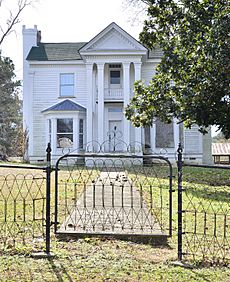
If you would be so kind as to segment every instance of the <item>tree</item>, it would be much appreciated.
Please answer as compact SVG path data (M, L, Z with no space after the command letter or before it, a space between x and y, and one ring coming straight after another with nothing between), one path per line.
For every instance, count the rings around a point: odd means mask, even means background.
M230 112L230 95L229 91L230 79L230 60L229 29L230 23L229 0L151 0L148 9L148 19L144 23L144 27L140 37L141 42L151 50L157 46L161 48L164 54L161 61L156 70L156 74L152 79L149 85L144 85L142 81L135 82L135 95L126 109L126 117L136 126L147 126L152 125L154 116L160 118L163 122L170 123L173 118L177 118L179 122L184 122L186 127L190 127L194 124L198 125L201 132L205 133L208 126L213 125L217 125L227 139L230 137L230 124L229 120Z
M9 34L13 32L14 31L14 27L19 23L20 23L20 17L25 8L32 5L35 0L14 0L14 10L12 6L11 8L3 5L9 5L9 0L0 0L0 8L3 13L3 14L7 14L4 18L1 14L0 29L0 46L1 46L3 42ZM6 13L6 10L8 10L8 13Z
M22 125L21 100L20 102L18 94L20 83L21 82L15 79L14 68L14 64L9 58L5 58L0 55L0 154L1 158L5 158L9 155L16 155L17 153L18 146L17 142L19 133L21 131Z
M127 19L130 23L131 21L131 25L135 26L141 26L143 22L143 18L146 17L148 4L149 1L147 0L123 0L122 2L124 11L125 9Z
M219 133L215 136L212 138L212 143L230 143L230 139L226 139L221 131L220 133Z
M39 0L16 0L12 1L4 0L0 0L0 10L1 14L0 23L0 158L4 159L8 156L13 155L23 155L23 142L25 139L26 133L23 132L22 123L21 102L19 98L19 91L20 81L16 79L14 71L14 65L10 58L1 57L1 47L6 38L14 31L17 24L20 23L20 17L23 11L29 6L31 6Z
M137 6L139 6L144 4L145 5L149 5L151 4L151 0L126 0L124 1L128 3L128 5Z

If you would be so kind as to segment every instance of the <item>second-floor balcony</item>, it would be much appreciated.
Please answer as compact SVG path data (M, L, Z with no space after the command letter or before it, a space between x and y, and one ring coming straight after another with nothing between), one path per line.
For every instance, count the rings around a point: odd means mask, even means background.
M105 88L104 91L104 100L111 101L109 100L113 101L115 100L122 101L124 97L123 92L123 88L118 88L114 89L110 88ZM97 92L96 99L98 99L98 90Z

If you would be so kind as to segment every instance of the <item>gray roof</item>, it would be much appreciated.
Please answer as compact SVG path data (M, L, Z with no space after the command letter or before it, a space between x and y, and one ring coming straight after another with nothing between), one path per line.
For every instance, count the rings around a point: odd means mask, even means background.
M85 113L86 109L84 107L68 99L65 100L60 102L59 103L52 106L42 111L42 112L55 111L84 111Z
M32 47L26 59L30 61L59 61L78 60L82 59L80 52L85 49L84 48L88 44L93 43L98 37L103 36L103 33L107 32L109 29L114 28L120 30L125 33L139 44L143 47L141 50L147 50L145 46L143 45L129 34L117 25L117 24L113 22L109 25L97 35L92 39L88 42L56 43L45 43L39 42L37 46ZM158 58L162 57L163 53L159 46L155 46L152 50L148 50L148 58Z
M26 59L28 60L35 61L56 61L77 60L81 60L81 57L79 51L86 43L84 42L80 42L76 43L39 43L37 47L32 47Z

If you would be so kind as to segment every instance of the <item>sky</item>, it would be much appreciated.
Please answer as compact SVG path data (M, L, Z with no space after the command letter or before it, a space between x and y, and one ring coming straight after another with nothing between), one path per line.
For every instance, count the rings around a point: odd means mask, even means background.
M86 42L90 40L112 22L115 22L130 34L137 39L142 27L141 18L135 21L135 17L132 12L137 11L127 5L127 0L73 0L67 0L63 1L59 0L39 0L31 7L27 7L21 15L21 22L15 27L15 32L10 34L2 46L2 55L10 57L14 62L17 78L22 79L22 25L26 25L27 29L37 25L38 30L41 30L42 38L42 42ZM9 16L8 9L14 10L18 0L4 0L6 5L1 8L1 18L0 23Z

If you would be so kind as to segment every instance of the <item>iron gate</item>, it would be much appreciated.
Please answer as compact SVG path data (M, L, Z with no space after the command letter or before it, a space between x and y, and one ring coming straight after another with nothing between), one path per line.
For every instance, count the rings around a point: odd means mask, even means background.
M172 232L172 167L170 162L164 157L148 156L139 156L108 154L68 154L60 158L56 164L55 191L55 234L73 234L116 235L157 236L164 237L171 236Z

